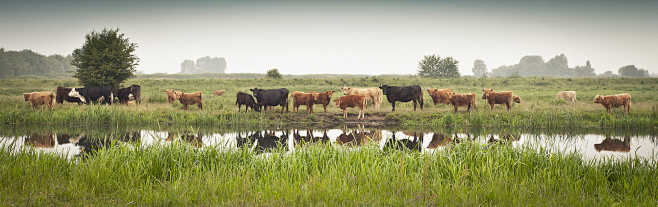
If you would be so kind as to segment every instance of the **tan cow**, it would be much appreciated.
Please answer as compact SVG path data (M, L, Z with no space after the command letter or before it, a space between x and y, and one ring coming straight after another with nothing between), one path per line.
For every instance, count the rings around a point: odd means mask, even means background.
M562 99L571 103L571 104L575 104L576 102L576 91L561 91L556 94L556 99Z
M360 111L359 112L358 119L365 118L365 115L363 111L364 108L367 103L366 98L365 96L357 95L348 95L340 97L339 98L335 100L336 106L337 106L342 109L344 118L347 118L347 113L346 109L350 107L358 107Z
M218 96L222 96L225 92L225 90L215 90L213 93L213 95Z
M55 103L55 97L54 93L50 92L33 92L31 93L24 93L24 99L26 102L30 102L31 105L34 110L37 106L45 105L49 108L53 107Z
M442 104L450 104L449 99L450 95L455 93L450 89L442 89L432 88L428 88L427 90L435 105Z
M180 92L178 96L177 94L179 102L183 105L183 109L186 110L188 109L188 105L192 105L196 104L199 108L199 109L203 109L202 105L202 94L201 92L197 92L189 93Z
M372 101L373 104L377 110L379 110L381 103L382 105L383 95L382 91L378 88L374 87L370 88L361 88L345 87L345 86L341 88L341 89L345 96L346 95L361 95L365 97L366 99L366 104L368 100ZM366 105L366 110L367 108L367 103Z
M174 101L179 99L178 94L179 96L179 92L175 90L172 90L169 89L165 90L166 95L167 93L168 99L168 103L170 103L170 104L174 102Z
M458 107L461 106L467 106L467 111L470 112L471 107L477 109L476 100L476 96L474 93L456 94L452 93L451 95L450 93L448 103L454 106L454 113L458 112Z
M616 108L622 106L624 106L625 110L626 113L630 112L631 104L631 95L627 93L622 93L624 94L610 95L605 96L597 95L596 95L594 99L594 103L598 103L605 107L608 113L612 112L611 111L611 108Z

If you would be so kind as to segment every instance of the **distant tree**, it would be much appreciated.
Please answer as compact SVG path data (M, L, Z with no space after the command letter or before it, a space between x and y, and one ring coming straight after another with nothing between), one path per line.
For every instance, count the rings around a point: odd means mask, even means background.
M137 46L135 43L131 43L125 35L120 33L118 29L105 29L99 33L93 31L85 36L85 42L82 47L73 51L73 59L72 64L78 68L74 76L78 79L81 84L85 86L104 86L109 85L114 87L118 87L120 83L133 76L136 71L136 67L140 59L134 54Z
M474 65L472 69L474 76L479 77L486 77L488 72L487 67L483 60L478 59L474 61Z
M618 76L611 71L606 71L599 76L604 77L616 77Z
M422 60L418 63L418 72L419 76L436 78L441 77L459 77L460 75L458 71L458 61L450 57L442 58L437 55L430 55L428 56L424 56Z
M585 66L577 66L573 69L574 75L572 76L579 77L592 77L597 75L594 72L594 70L591 65L589 60L588 59Z
M277 79L281 79L282 77L283 76L279 73L278 69L274 68L272 69L271 69L267 71L267 75L265 75L269 78Z
M639 69L635 67L637 66L631 65L621 67L618 71L619 75L623 77L648 77L649 75L648 71L643 69Z
M192 72L196 71L196 66L194 61L190 60L184 60L181 64L181 73L194 73Z
M71 64L72 57L70 55L65 57L60 55L55 55L45 56L29 50L13 51L8 51L2 48L0 51L0 78L28 75L45 76L69 76L68 71L69 72L75 69Z

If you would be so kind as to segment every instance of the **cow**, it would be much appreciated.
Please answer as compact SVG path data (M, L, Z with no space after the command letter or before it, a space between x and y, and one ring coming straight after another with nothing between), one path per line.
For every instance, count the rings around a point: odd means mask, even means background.
M69 88L58 86L56 90L56 103L61 104L65 103L64 102L64 101L76 103L80 104L84 103L78 98L74 97L72 97L68 95L72 88Z
M166 89L165 92L167 94L168 98L168 103L170 104L174 102L176 100L178 100L178 92L175 90Z
M514 103L519 103L519 104L521 103L521 99L520 96L516 95L513 95L512 99Z
M366 97L366 101L370 100L378 111L382 102L382 96L383 94L379 88L371 87L373 88L361 88L345 87L345 86L341 88L341 89L345 96L346 95L361 95L365 97Z
M112 87L108 86L103 86L101 87L94 87L74 88L69 92L68 96L79 98L84 104L95 103L100 102L104 104L112 104L113 100L113 91Z
M454 93L451 89L442 89L431 88L427 89L428 93L432 99L434 104L434 105L443 104L450 104L449 98L451 94L455 94Z
M477 109L476 99L476 95L473 93L459 94L455 94L453 93L449 95L448 99L448 103L454 106L454 113L458 112L458 107L461 106L467 106L467 111L470 112L471 107Z
M197 105L199 109L203 109L202 98L202 92L185 93L181 91L177 96L179 101L183 106L183 109L186 110L188 109L188 105L192 105L196 104Z
M49 108L53 107L55 103L55 96L52 92L46 91L48 92L39 92L25 93L23 94L24 98L25 101L30 103L33 109L36 109L38 106L45 105Z
M274 106L281 105L281 112L282 114L285 106L286 112L289 112L288 105L288 96L289 92L287 88L273 89L265 89L253 88L249 90L252 91L253 95L256 99L258 107L263 107L264 112L267 106Z
M623 141L618 139L612 139L608 137L606 137L602 142L598 144L594 144L594 147L597 152L603 151L624 152L629 152L630 150L630 137L624 137Z
M571 103L571 104L575 104L576 102L576 91L561 91L556 94L556 99L562 99Z
M392 111L395 111L395 102L397 101L402 102L406 102L413 101L414 111L416 111L417 103L419 103L422 111L424 99L423 101L423 92L420 86L416 85L410 86L404 86L400 87L396 86L383 85L378 88L382 89L384 95L386 95L387 99L392 105Z
M139 104L141 101L140 95L141 93L141 87L138 85L131 85L131 86L124 88L119 89L116 93L117 95L118 100L120 104L127 104L130 99L130 96L134 98L136 103Z
M611 95L604 96L598 95L596 95L594 99L594 103L598 103L605 107L608 113L610 113L612 108L616 108L622 106L624 106L625 110L626 113L630 112L631 104L631 95L627 93L621 93L623 94Z
M310 115L313 112L312 107L314 103L314 100L317 98L318 94L316 93L308 93L297 91L296 91L291 94L291 97L293 101L293 110L297 113L300 105L304 105L307 107L307 111Z
M215 90L213 93L213 95L218 96L222 96L225 92L225 90Z
M314 99L314 104L322 104L324 109L325 114L327 111L327 107L330 103L331 97L334 92L333 90L328 90L330 91L322 92L314 92L313 94L315 98Z
M249 107L256 111L260 111L260 107L258 107L252 95L239 91L236 96L236 105L238 105L238 111L240 112L242 104L243 105L245 105L245 112L247 112Z
M359 108L359 112L358 119L365 118L365 115L363 111L364 108L367 103L366 100L367 100L365 96L359 95L348 95L337 98L335 101L336 106L342 109L344 118L347 118L347 113L346 109L350 107L357 107Z
M488 103L490 106L491 110L493 110L495 104L505 105L508 111L512 110L511 109L512 104L514 97L513 99L514 94L510 91L495 92L493 89L483 89L483 94L482 99L486 99ZM518 100L520 104L520 97Z

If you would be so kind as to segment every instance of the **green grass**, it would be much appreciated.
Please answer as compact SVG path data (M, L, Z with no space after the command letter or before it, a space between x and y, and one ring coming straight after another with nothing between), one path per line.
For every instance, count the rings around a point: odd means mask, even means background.
M381 151L373 147L363 147L358 150L345 151L322 145L307 146L292 154L275 153L266 158L243 149L223 153L211 148L197 149L181 144L143 148L120 145L101 151L87 158L71 162L53 155L24 151L12 154L0 149L0 203L6 205L62 206L103 205L164 206L198 205L243 206L373 205L442 206L446 205L465 206L485 205L508 206L656 206L658 202L658 177L655 160L583 161L577 154L551 154L528 149L516 149L506 144L484 145L468 142L448 147L433 154L395 150Z

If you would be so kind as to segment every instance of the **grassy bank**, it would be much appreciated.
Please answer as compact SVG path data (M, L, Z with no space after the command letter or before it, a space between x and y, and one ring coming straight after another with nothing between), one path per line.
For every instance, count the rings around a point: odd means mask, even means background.
M576 155L549 154L530 150L519 150L503 144L485 146L473 143L462 143L431 154L393 150L381 151L375 148L364 148L349 152L320 145L309 146L292 154L274 154L266 158L251 153L244 149L230 152L220 152L209 148L196 150L186 145L174 145L132 149L127 146L110 148L85 159L72 162L51 155L22 152L12 155L0 149L0 203L11 205L59 206L64 204L76 206L85 205L209 205L240 206L269 205L275 206L296 205L406 205L417 206L421 205L576 206L656 206L658 202L658 176L655 161L639 160L585 162Z
M147 125L151 126L164 125L301 125L333 125L352 122L375 123L423 127L517 127L530 129L541 128L561 128L598 127L618 129L648 128L655 129L658 125L658 96L654 95L658 88L658 78L638 79L571 79L527 78L496 78L482 79L468 78L446 79L432 79L398 76L366 77L356 78L347 76L343 78L287 78L279 80L261 79L169 79L165 78L131 79L126 84L138 84L142 85L143 104L123 106L80 106L70 103L56 106L53 110L33 110L22 99L21 93L35 91L53 91L58 86L77 87L75 79L4 79L0 84L0 123L11 126L26 125ZM395 85L406 85L417 84L425 88L450 88L459 93L473 92L480 96L482 88L493 88L497 90L510 90L522 97L522 103L514 105L511 114L498 105L494 110L490 110L484 100L477 98L478 110L470 113L459 112L453 115L451 106L432 104L430 96L425 92L425 110L413 112L411 103L402 103L397 107L398 111L391 113L391 106L385 99L380 111L370 107L366 112L366 120L360 121L354 119L356 110L350 109L351 115L347 120L342 118L340 110L333 105L329 106L328 113L321 112L321 106L316 105L314 115L304 114L305 105L299 113L285 113L269 112L265 114L253 113L238 113L235 105L235 94L239 91L248 92L250 88L287 88L291 91L320 91L333 90L337 91L333 98L341 96L340 88L344 86L363 87L376 87L381 83ZM615 94L617 93L631 93L633 102L631 113L626 115L618 108L611 114L606 114L604 108L591 102L596 94ZM204 110L199 110L193 105L189 111L183 111L179 103L167 104L164 89L181 89L187 91L201 91L204 95ZM578 94L578 102L574 105L555 99L555 93L563 90L576 90ZM226 94L218 97L210 94L217 89L226 90Z

